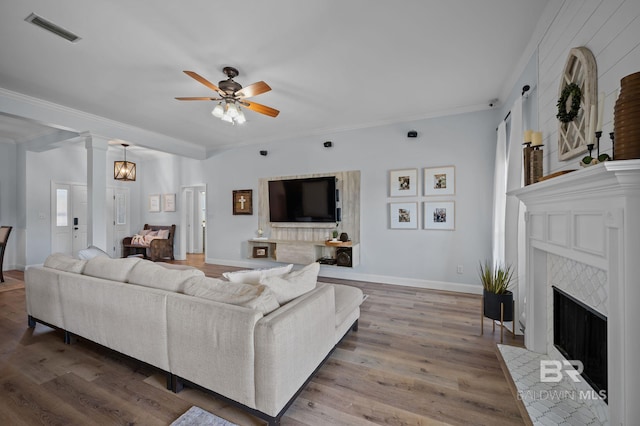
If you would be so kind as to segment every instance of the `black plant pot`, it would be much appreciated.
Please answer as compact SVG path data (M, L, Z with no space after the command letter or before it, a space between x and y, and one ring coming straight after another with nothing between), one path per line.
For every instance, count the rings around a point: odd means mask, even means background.
M504 306L503 317L503 321L513 321L513 295L510 290L503 294L496 294L483 290L484 300L484 316L491 319L500 321L501 317L500 315L501 311L501 302Z

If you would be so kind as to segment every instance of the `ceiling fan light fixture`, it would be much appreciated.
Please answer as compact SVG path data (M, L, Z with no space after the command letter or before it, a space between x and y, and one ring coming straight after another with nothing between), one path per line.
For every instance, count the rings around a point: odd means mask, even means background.
M238 109L235 103L236 102L231 102L227 104L227 114L232 118L236 118L238 115L239 114Z
M242 110L238 106L238 115L235 120L237 124L243 124L246 122L246 118Z
M214 108L212 111L212 115L217 118L221 118L224 114L224 108L221 103L218 103Z
M231 116L227 113L225 113L221 118L221 120L226 122L231 123L233 124L233 120Z

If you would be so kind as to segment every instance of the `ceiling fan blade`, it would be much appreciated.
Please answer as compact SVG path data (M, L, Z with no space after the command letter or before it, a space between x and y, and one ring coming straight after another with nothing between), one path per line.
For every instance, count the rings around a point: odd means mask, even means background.
M235 93L235 95L242 98L246 98L256 96L263 93L270 91L271 89L269 85L263 81L260 81L243 88Z
M176 97L175 99L183 101L211 101L222 100L221 98L205 97Z
M183 72L197 81L209 88L217 92L220 92L220 89L216 86L203 77L196 73L192 71L185 71L187 70L183 71Z
M279 111L273 108L260 104L253 102L242 100L241 103L242 105L251 110L271 117L278 117Z

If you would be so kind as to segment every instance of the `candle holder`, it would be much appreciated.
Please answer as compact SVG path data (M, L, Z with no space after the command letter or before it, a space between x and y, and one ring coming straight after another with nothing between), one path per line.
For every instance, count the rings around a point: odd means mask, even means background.
M615 151L614 136L614 132L610 132L609 134L610 140L611 138L612 148L612 160L615 160Z
M599 158L600 154L600 139L602 135L602 131L596 131L595 134L597 142L597 158Z
M529 165L530 169L530 179L531 183L536 183L542 178L543 174L543 150L541 149L544 145L542 144L532 146L531 156Z
M594 147L594 144L592 143L588 144L587 143L587 147L589 152L589 157L593 158L592 157L592 151Z
M523 154L524 174L524 185L526 186L532 183L530 171L531 153L534 150L531 146L531 142L524 142Z

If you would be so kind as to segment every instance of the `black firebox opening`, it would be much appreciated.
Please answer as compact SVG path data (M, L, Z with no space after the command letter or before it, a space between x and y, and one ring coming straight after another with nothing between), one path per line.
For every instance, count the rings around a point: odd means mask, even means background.
M596 392L607 395L607 318L600 313L587 306L573 297L554 286L553 291L553 313L554 345L567 360L579 360L583 363L584 369L581 375L593 388Z

